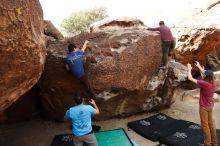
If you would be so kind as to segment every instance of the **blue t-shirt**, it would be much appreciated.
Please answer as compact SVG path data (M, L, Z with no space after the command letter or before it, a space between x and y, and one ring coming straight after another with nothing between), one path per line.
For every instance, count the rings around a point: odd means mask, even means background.
M65 63L69 65L67 66L69 66L72 73L75 77L79 79L84 76L85 72L84 74L83 59L83 51L81 50L79 50L73 53L69 53L65 59L64 60Z
M75 136L81 136L87 134L92 131L91 116L95 114L96 113L96 109L89 105L85 105L81 104L70 108L66 113L66 118L70 120L72 120L72 127L73 125L72 131Z

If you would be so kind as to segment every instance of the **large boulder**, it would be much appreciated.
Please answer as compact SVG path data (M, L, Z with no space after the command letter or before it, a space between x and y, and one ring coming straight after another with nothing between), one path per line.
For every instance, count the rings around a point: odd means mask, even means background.
M48 20L44 20L44 34L47 36L49 36L55 39L61 40L65 38L64 37L59 31L52 23L52 22Z
M132 91L139 90L143 89L145 83L149 81L155 72L158 68L161 62L161 47L160 36L154 32L150 32L144 29L123 29L115 31L110 31L106 33L102 36L98 36L89 42L85 48L85 53L87 57L86 68L86 73L87 83L92 90L96 93L108 90L118 90L118 92L125 90L128 91Z
M71 73L66 70L64 64L64 59L67 53L67 47L70 42L74 42L77 46L82 47L83 44L85 40L89 40L101 34L83 33L73 38L71 38L67 40L59 40L49 41L46 49L47 51L47 57L45 65L45 68L39 83L41 100L42 108L44 117L48 118L47 119L59 121L63 121L63 117L67 108L74 105L73 97L76 92L78 92L85 93L84 88L84 87L81 83L81 82L74 78Z
M206 64L206 58L209 53L213 51L215 47L219 44L220 40L220 32L219 28L220 28L219 22L220 18L219 19L219 14L215 12L203 10L197 10L197 12L192 16L188 18L183 19L173 30L175 35L177 39L177 45L175 51L175 57L176 61L183 63L183 64L190 63L194 64L195 61L198 61L204 65Z
M45 70L40 82L41 94L41 100L43 104L44 113L47 118L54 120L62 121L66 109L73 105L73 95L78 90L84 93L83 85L68 72L65 69L63 60L67 51L67 46L69 42L75 42L80 48L84 45L86 60L85 64L86 76L86 84L96 96L96 101L101 110L101 114L95 118L100 119L106 119L118 116L126 116L145 111L142 105L148 97L144 96L144 88L151 78L157 71L161 63L162 52L161 51L161 41L158 33L147 31L146 29L136 27L129 28L117 27L119 28L105 31L90 33L84 33L74 37L65 41L56 41L48 44L47 51L48 55ZM88 42L85 46L84 42L87 40Z
M220 44L217 44L212 52L210 52L207 56L207 64L206 62L207 66L208 66L212 68L216 68L216 67L220 66Z
M0 4L0 16L1 20L0 27L0 35L1 33L0 41L0 63L1 67L0 72L0 114L22 95L28 91L37 82L40 77L44 67L45 58L44 43L44 33L43 14L42 9L38 0L3 0Z
M208 6L207 10L209 10L213 8L215 6L219 4L220 4L220 1L217 1L213 3Z
M177 87L183 83L187 80L187 67L180 63L173 61L175 60L170 60L167 67L163 69L160 69L158 73L154 76L152 78L146 86L145 91L145 96L147 97L143 105L143 108L146 110L151 110L157 108L165 107L169 107L172 103L174 91L176 87Z
M90 32L96 32L105 31L109 31L113 30L122 29L122 28L124 29L129 28L127 29L136 28L144 28L145 26L143 22L141 20L133 18L125 17L122 17L118 18L106 18L100 21L96 22L92 24L91 24L90 28Z

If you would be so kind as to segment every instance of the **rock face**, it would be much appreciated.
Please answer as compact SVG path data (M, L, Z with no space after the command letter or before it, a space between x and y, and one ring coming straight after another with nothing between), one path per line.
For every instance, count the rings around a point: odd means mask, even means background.
M64 39L63 35L62 35L52 23L52 22L48 20L44 20L44 33L45 35L53 37L55 39L61 40Z
M145 88L145 96L147 97L143 105L143 106L145 110L149 110L165 106L170 106L174 92L174 89L182 83L187 80L187 67L180 63L176 62L173 60L172 60L168 62L168 67L164 69L160 69L158 73L154 76L152 78Z
M51 43L47 48L47 57L44 71L40 80L40 89L41 103L43 112L42 112L45 117L52 120L62 121L63 120L63 116L65 112L66 107L66 104L73 104L73 97L72 99L73 93L74 92L70 92L78 89L74 87L78 84L71 76L71 74L66 71L63 62L64 55L66 51L67 44L65 42L55 41L53 42L49 42ZM54 51L57 50L56 52Z
M215 68L219 66L220 66L220 44L218 44L218 46L217 44L212 52L208 54L207 59L207 65L211 67L211 68Z
M76 91L80 91L83 92L82 84L73 77L70 73L65 70L63 60L66 53L68 42L75 42L77 46L82 47L85 41L88 40L88 42L85 46L85 55L87 59L85 64L86 76L86 83L96 95L96 101L101 111L101 115L96 118L99 119L106 119L118 116L128 116L139 112L143 112L144 110L142 106L147 97L144 96L144 87L154 74L156 73L161 62L161 55L162 57L160 36L156 32L151 32L141 28L135 28L125 29L121 28L116 30L113 29L106 31L91 33L87 33L81 34L65 41L56 41L48 45L47 50L48 55L45 70L40 82L41 92L41 102L43 103L44 113L47 118L55 120L62 121L66 109L73 105L73 96Z
M220 1L217 1L209 5L207 9L209 10L215 6L219 4L220 4Z
M3 0L0 4L0 17L1 21L0 26L0 35L1 33L0 42L0 63L1 67L0 72L0 113L1 113L14 102L22 95L28 91L38 80L43 70L45 59L44 45L43 24L43 13L40 5L38 0L31 0L33 1L25 0L22 1L18 0Z
M125 17L122 17L118 18L107 18L100 21L96 22L95 23L91 25L90 30L90 32L97 32L104 31L108 31L120 29L124 28L122 29L130 28L128 29L135 28L141 28L145 27L143 22L138 19L131 18Z
M159 66L161 62L161 51L160 44L161 46L159 35L150 32L143 29L122 29L120 30L114 31L106 33L102 36L97 37L90 41L85 48L85 53L87 57L86 67L86 71L87 83L94 92L97 93L108 90L119 91L124 91L122 90L131 91L139 90L143 89L145 83L149 81Z
M74 78L70 72L66 71L64 64L64 58L67 53L67 47L69 43L70 42L74 42L77 46L82 47L83 44L85 40L89 40L101 34L96 34L89 33L91 34L80 34L80 35L68 40L59 40L51 41L48 43L47 52L47 58L44 71L43 73L39 84L40 88L41 101L43 113L46 118L52 120L63 121L63 117L67 108L74 105L73 97L76 92L78 91L82 93L84 93L83 84L82 86L81 82Z
M189 62L194 64L196 60L205 65L206 63L206 57L209 53L213 51L215 47L219 44L220 39L219 20L220 20L217 14L211 11L199 10L199 11L192 16L193 17L183 19L178 25L178 26L173 29L175 33L175 35L177 39L177 45L175 51L175 60L184 64L188 63Z

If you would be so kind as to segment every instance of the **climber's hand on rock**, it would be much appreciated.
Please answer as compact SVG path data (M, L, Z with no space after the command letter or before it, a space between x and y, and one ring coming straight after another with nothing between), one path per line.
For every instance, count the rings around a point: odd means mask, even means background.
M188 63L187 66L188 70L192 70L192 68L191 64Z
M89 102L93 105L95 105L96 104L94 100L92 99L90 99Z
M201 66L199 62L197 61L196 60L195 65L196 67L200 68Z

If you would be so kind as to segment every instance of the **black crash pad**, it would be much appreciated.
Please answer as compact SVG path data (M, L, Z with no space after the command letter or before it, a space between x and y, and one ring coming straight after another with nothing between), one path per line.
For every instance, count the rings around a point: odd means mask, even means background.
M159 140L159 138L168 136L174 133L178 130L188 126L187 125L190 123L188 121L180 120L175 119L164 114L160 113L153 116L143 119L131 122L128 123L128 127L144 137L153 141L155 141Z

